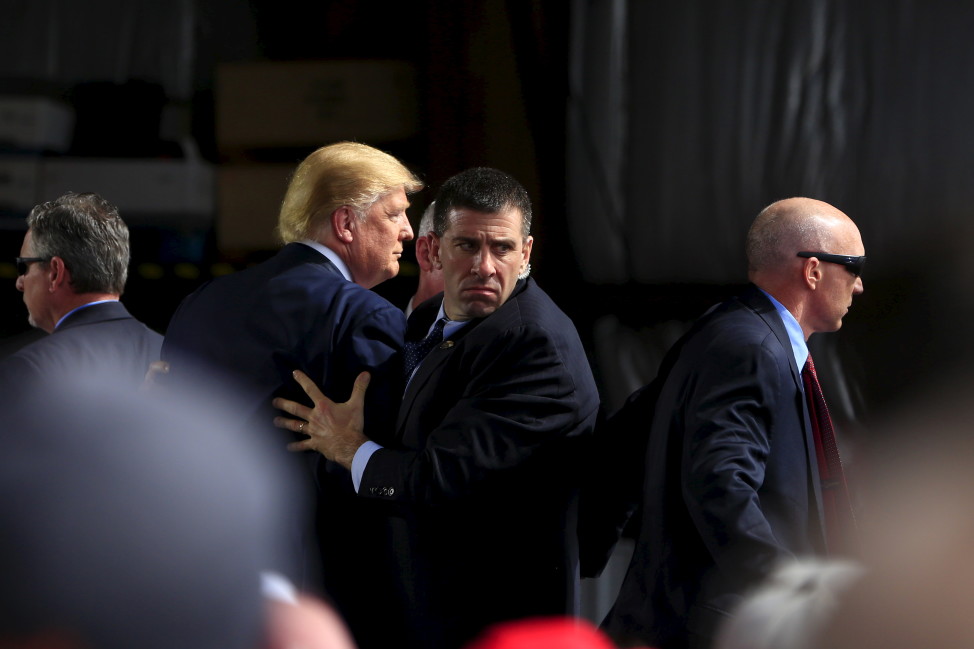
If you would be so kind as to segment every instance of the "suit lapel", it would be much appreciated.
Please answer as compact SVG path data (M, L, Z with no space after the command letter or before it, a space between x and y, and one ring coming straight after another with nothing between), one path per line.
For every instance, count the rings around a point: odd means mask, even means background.
M784 351L786 351L793 380L796 386L800 389L802 385L800 371L796 364L790 338L780 316L772 303L757 287L752 286L741 297L742 301L763 320L775 336Z
M452 354L457 344L455 338L446 340L429 352L417 368L405 391L397 420L397 434L401 437L404 425L406 421L418 395L434 375L439 367L443 365Z
M465 338L488 318L478 318L452 334L449 339L434 348L420 364L405 391L398 415L396 427L398 439L402 438L405 424L417 397L452 355L462 348ZM426 336L434 320L438 314L443 294L426 301L415 310L408 320L406 338L410 341L417 341ZM511 294L502 306L488 317L501 317L502 312L515 307L515 300L533 281L529 279L522 279L517 282Z
M397 419L397 436L401 439L405 423L417 397L439 370L463 343L464 338L477 328L486 318L478 318L453 333L439 345L432 349L418 366L404 393ZM431 298L415 309L407 323L406 341L417 341L425 337L439 312L441 299ZM519 285L512 293L511 297L500 309L504 309L523 286Z
M815 499L816 507L824 541L824 513L814 438L811 427L810 416L799 369L796 364L790 340L783 323L774 306L757 287L752 286L741 296L741 300L763 320L771 330L781 345L789 361L792 377L797 389L798 408L801 413L801 421L804 436L808 473Z
M417 397L438 374L440 369L463 344L464 339L485 319L478 319L471 322L452 334L449 338L432 349L419 365L404 394L397 421L397 429L401 437L404 425Z
M432 298L418 306L408 318L405 338L406 342L417 342L426 336L439 311L441 299ZM429 375L427 364L429 356L419 364L414 375L407 385L399 410L396 423L397 437L401 439L403 425L412 406L420 386L424 384ZM430 351L430 357L437 349Z

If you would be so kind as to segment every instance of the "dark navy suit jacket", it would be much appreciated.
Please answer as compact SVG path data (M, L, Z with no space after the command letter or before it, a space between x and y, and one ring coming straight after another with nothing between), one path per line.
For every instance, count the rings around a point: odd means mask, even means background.
M618 642L639 642L664 649L685 648L691 635L708 638L748 588L764 578L780 559L824 552L820 489L814 446L799 371L784 325L770 301L753 285L741 295L713 308L676 344L664 361L656 388L659 392L654 405L640 404L651 421L645 465L641 522L633 556L617 600L604 625Z
M0 364L0 385L42 385L45 381L65 378L76 374L83 380L90 380L97 376L124 385L139 387L142 383L150 363L159 359L162 336L135 319L120 302L112 301L85 307L76 311L63 320L53 333L23 347Z
M406 322L402 312L380 296L345 279L325 256L305 244L291 243L270 259L252 268L211 281L184 300L170 322L163 347L163 358L172 364L167 380L170 386L192 381L205 372L213 382L245 399L243 417L270 434L283 453L294 435L271 425L273 416L283 414L270 406L275 396L311 404L291 375L296 368L303 371L334 401L347 401L355 378L363 370L373 374L366 398L366 434L382 442L382 431L391 431L402 392L400 355ZM304 491L317 505L317 540L304 538L299 551L302 565L287 574L300 586L318 592L322 587L356 631L361 627L355 615L366 616L383 595L369 592L369 554L376 539L370 530L371 518L367 502L356 502L349 471L314 452L291 457L300 460Z
M428 355L416 371L405 394L397 423L397 447L381 449L369 459L359 493L399 509L390 519L391 585L405 604L397 624L402 628L396 647L456 648L493 621L531 616L573 613L577 584L576 502L578 478L578 444L592 432L599 404L596 386L575 326L531 279L519 282L508 301L489 316L471 321ZM422 339L434 319L441 300L434 297L410 317L408 338Z

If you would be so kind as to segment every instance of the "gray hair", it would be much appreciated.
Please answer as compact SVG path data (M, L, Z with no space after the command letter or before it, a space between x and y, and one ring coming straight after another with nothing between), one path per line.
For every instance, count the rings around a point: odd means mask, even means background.
M55 200L35 206L26 219L31 235L32 255L48 261L55 256L62 259L70 274L70 287L78 294L97 292L121 295L124 291L130 257L128 228L120 217L116 207L95 193L68 193Z
M425 236L429 234L433 231L433 218L436 202L433 200L425 210L422 216L418 227L415 232L415 237Z

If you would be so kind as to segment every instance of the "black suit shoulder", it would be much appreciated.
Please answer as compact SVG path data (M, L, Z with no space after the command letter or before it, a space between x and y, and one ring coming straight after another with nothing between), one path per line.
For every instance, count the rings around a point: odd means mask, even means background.
M526 345L539 341L556 349L574 356L584 351L573 322L568 317L534 281L529 279L495 313L479 322L471 329L470 336L480 342L487 343L493 338L505 332L514 340Z
M69 316L54 333L44 337L23 348L3 362L1 372L5 375L18 375L23 379L30 377L42 381L57 375L102 376L135 386L141 384L150 363L160 358L162 336L134 318L120 302L109 302L86 307Z
M216 376L246 398L255 407L252 416L270 422L266 408L275 395L304 402L305 396L290 374L296 369L302 370L333 400L346 401L355 377L360 371L370 371L373 379L366 397L367 404L382 403L382 407L367 409L368 430L389 433L402 390L400 356L405 325L404 314L384 298L346 279L323 254L304 244L292 243L261 264L212 281L184 299L171 319L163 346L163 359L172 363L168 381L175 384L203 376Z

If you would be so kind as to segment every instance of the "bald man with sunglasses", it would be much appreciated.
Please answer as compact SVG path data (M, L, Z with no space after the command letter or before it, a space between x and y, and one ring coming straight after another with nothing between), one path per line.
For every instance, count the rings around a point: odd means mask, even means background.
M642 470L642 516L634 554L618 597L604 624L617 643L640 643L665 649L702 649L711 646L713 634L746 592L766 577L779 561L807 555L843 555L854 537L854 518L834 444L834 434L820 403L808 399L820 393L806 342L813 333L837 331L863 284L860 276L866 257L858 228L844 213L827 203L807 198L791 198L771 204L758 215L748 233L746 247L751 285L741 294L709 310L669 352L655 381L628 408L627 421L644 421L650 429Z

